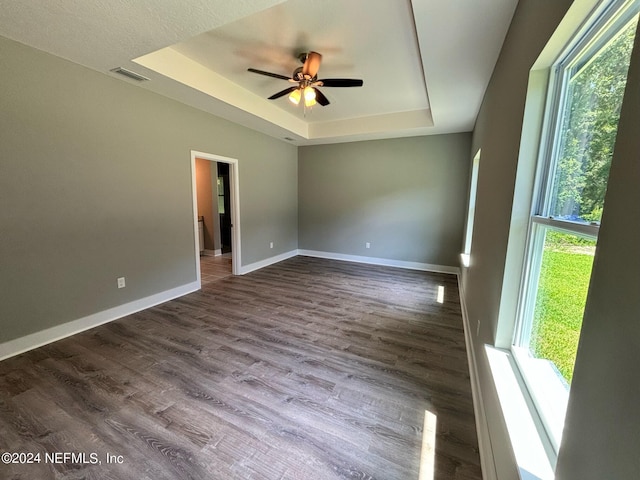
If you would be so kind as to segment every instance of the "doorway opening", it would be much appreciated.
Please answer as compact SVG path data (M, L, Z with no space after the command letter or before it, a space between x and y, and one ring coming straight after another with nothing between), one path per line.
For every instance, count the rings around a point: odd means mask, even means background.
M231 204L230 200L229 169L229 164L221 162L217 162L217 200L218 224L217 233L219 233L221 251L222 255L231 254L233 250L231 238L232 238Z
M192 151L191 156L195 246L197 281L199 286L232 274L237 276L240 271L240 246L239 193L237 160L230 158L202 152Z

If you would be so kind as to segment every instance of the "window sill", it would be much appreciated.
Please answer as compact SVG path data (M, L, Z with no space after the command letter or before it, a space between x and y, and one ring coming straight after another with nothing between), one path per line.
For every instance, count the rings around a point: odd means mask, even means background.
M485 350L492 374L513 451L521 479L526 480L553 480L554 476L555 453L551 449L547 439L541 436L538 426L540 421L532 412L531 403L523 383L519 376L512 356L510 352L485 345Z
M520 370L526 379L525 381L528 388L528 392L536 407L537 413L544 418L544 423L547 427L553 448L557 451L561 440L567 408L569 392L567 384L555 367L549 360L535 358L530 355L527 349L519 347L513 347L513 357Z

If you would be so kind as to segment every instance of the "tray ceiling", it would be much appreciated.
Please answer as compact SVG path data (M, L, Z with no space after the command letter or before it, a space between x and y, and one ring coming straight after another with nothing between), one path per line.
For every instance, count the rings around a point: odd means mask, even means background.
M513 0L319 0L247 0L243 1L195 0L176 2L169 0L96 0L90 3L78 0L33 0L29 2L4 2L0 16L0 34L110 75L114 67L124 67L151 79L141 83L118 76L124 80L273 136L288 139L297 145L467 131L471 131L517 1ZM326 108L317 105L308 111L289 102L286 96L272 101L266 97L291 85L285 81L246 72L250 67L289 76L300 63L296 55L311 49L323 55L319 78L362 78L365 86L353 88L320 88L331 102Z

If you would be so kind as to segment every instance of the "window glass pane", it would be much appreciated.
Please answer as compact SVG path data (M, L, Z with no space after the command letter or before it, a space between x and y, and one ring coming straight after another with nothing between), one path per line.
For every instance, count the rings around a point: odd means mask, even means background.
M581 59L568 73L564 106L561 116L560 141L554 178L550 214L555 218L585 222L599 222L601 218L611 159L615 143L618 122L626 81L630 55L635 31L636 18L593 55Z
M540 267L538 284L529 344L529 349L532 357L547 359L552 362L568 385L571 381L591 272L596 241L546 228Z

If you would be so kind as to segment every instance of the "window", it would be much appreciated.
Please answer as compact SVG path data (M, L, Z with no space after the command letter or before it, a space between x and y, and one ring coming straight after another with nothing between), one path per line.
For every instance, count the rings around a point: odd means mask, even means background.
M473 228L475 213L475 208L477 193L477 188L479 165L481 153L480 149L473 158L468 210L465 232L464 247L463 253L461 255L463 265L467 268L470 264L471 244L472 242Z
M529 226L528 242L513 350L514 356L551 444L556 452L559 447L596 244L617 130L618 121L636 27L640 1L614 2L597 16L564 53L552 69L542 152L539 162L536 189Z

